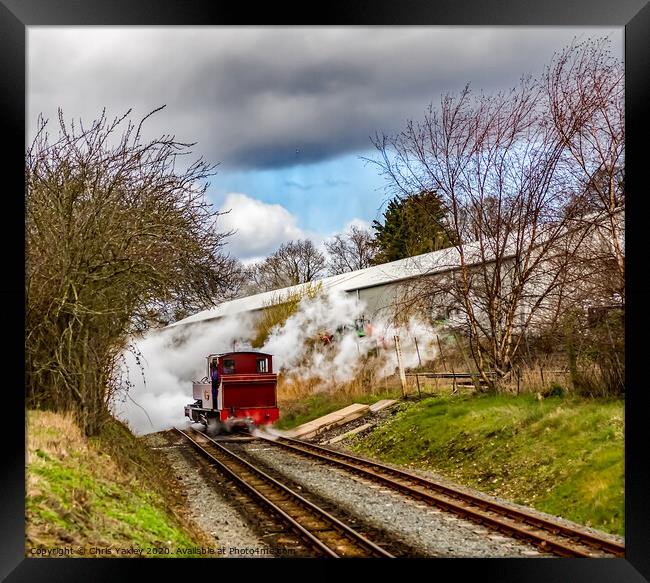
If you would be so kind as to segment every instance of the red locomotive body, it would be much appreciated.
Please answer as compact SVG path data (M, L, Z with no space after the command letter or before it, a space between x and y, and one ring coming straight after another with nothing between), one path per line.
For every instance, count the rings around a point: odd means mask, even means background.
M230 432L238 428L249 429L253 426L274 423L279 417L276 395L277 376L272 370L272 355L253 351L243 351L209 355L207 359L207 374L202 381L193 383L193 394L196 402L185 407L185 415L193 421L204 423L210 433ZM210 381L210 364L216 362L220 380L216 403L213 402L212 385Z

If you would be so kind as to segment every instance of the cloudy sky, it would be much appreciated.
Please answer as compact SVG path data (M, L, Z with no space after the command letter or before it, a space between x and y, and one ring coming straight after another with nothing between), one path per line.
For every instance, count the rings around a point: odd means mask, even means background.
M216 208L232 211L221 220L224 230L236 229L227 249L245 262L269 254L285 241L309 236L317 243L352 224L367 224L380 217L386 197L384 178L364 158L377 156L369 138L376 133L390 133L403 128L407 119L420 119L428 104L439 100L441 93L459 91L468 81L473 89L491 91L513 86L523 73L538 74L554 53L577 37L608 36L621 59L623 54L623 28L529 27L245 27L28 27L28 140L32 136L39 113L54 121L59 106L67 119L91 121L105 108L110 118L131 110L134 122L163 104L167 107L147 120L147 137L171 134L181 141L196 142L194 153L219 166L207 193Z

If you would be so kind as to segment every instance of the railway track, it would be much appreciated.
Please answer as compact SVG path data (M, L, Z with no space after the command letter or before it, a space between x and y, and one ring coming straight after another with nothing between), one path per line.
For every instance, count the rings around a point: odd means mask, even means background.
M362 557L394 558L391 554L342 522L239 456L223 445L194 430L186 431L175 429L181 435L212 465L235 482L239 487L253 498L262 506L276 516L320 556L335 558Z
M567 526L525 511L508 506L443 485L403 470L399 470L382 464L292 438L268 436L258 433L257 437L273 445L329 464L333 464L372 481L377 482L441 509L446 510L515 538L527 541L543 551L566 557L623 557L625 553L624 545Z

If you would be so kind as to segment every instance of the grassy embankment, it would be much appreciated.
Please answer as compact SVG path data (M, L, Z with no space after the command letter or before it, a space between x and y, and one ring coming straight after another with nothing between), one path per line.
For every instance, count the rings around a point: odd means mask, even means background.
M26 556L35 556L135 556L121 553L132 548L143 550L140 556L188 556L184 553L174 554L177 549L214 546L214 541L207 540L184 521L168 500L178 499L166 477L156 453L146 447L121 423L113 421L106 425L100 436L86 440L70 417L49 412L29 411L27 419L28 455L26 501ZM171 549L158 551L146 549ZM50 548L51 555L44 554Z
M405 404L390 422L355 444L355 450L395 463L436 471L457 482L611 533L624 535L624 403L620 400L603 401L553 397L540 400L531 395L499 395L432 398L417 403Z
M526 393L520 396L508 395L484 396L445 396L400 404L400 411L388 422L355 443L354 450L386 461L434 471L456 482L587 525L620 535L624 534L624 402L620 400L586 400L569 397L551 397L540 400ZM398 398L394 393L369 397L319 394L304 400L300 406L293 404L277 427L283 428L293 427L354 402L370 402L383 398Z

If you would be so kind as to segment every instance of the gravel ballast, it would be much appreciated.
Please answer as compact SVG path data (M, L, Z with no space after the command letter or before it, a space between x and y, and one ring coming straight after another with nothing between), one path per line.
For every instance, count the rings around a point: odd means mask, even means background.
M308 489L337 505L348 513L360 516L377 528L387 530L404 543L414 549L417 556L440 557L534 557L551 556L529 545L493 532L484 527L409 498L403 495L338 469L277 448L271 445L254 442L241 446L250 456L263 462Z
M199 528L215 541L215 547L225 548L221 556L232 558L244 558L248 557L246 549L260 549L270 547L255 529L232 497L226 496L224 491L220 492L219 483L213 480L202 471L196 462L197 456L191 452L194 458L187 456L187 447L183 445L182 439L169 432L149 434L144 438L150 447L158 449L166 456L170 469L184 492L188 511L188 517ZM264 553L263 557L272 556Z
M273 472L287 477L299 491L313 493L313 497L324 500L345 515L358 518L356 524L364 524L372 531L389 533L397 548L408 549L397 556L430 557L554 557L529 544L503 535L485 527L406 496L333 466L292 453L263 441L243 441L234 446L252 460L257 460ZM171 431L146 436L147 443L167 454L171 469L186 493L189 516L196 525L214 538L215 544L230 548L282 548L283 543L290 547L296 542L278 535L277 526L263 525L264 519L243 496L233 493L234 487L212 470L208 470L197 462L195 453L182 444L182 439ZM320 434L309 440L315 443L326 443L337 436L341 437L354 428L369 424L363 434L391 418L397 407L391 407ZM550 515L453 483L437 473L408 467L407 471L500 503L534 512L545 518ZM569 526L622 542L622 538L604 533L557 517L549 517ZM360 437L356 435L328 447L343 451ZM284 556L276 553L263 556ZM393 463L384 465L401 468ZM200 501L210 500L209 505Z

